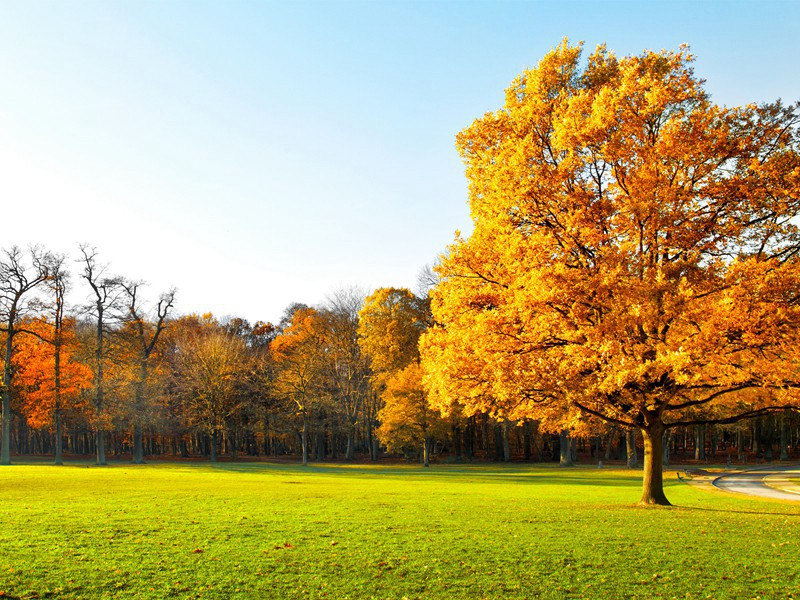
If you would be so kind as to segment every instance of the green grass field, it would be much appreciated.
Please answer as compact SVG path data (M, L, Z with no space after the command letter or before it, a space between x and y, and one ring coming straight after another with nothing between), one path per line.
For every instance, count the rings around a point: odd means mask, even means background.
M0 597L39 598L230 598L655 598L793 598L800 592L800 504L742 498L686 486L669 473L667 493L675 508L638 508L640 473L625 470L516 466L436 466L432 468L349 466L303 467L254 464L180 464L118 465L108 467L27 465L0 468Z

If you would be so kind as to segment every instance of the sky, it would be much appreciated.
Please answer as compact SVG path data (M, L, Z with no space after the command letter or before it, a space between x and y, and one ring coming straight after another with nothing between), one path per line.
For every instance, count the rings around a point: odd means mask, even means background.
M601 43L622 56L689 43L713 100L724 105L800 99L800 1L491 2L262 2L238 0L0 1L0 247L35 244L75 257L79 243L94 245L111 272L146 282L150 299L172 286L178 288L177 310L276 322L293 301L316 305L342 288L414 287L419 271L445 250L457 231L470 232L466 182L454 142L455 135L477 118L502 106L504 88L565 37L590 49ZM75 281L75 299L88 293Z

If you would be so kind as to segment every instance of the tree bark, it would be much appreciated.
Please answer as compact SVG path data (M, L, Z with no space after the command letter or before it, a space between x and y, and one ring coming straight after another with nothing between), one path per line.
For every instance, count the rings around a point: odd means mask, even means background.
M563 430L559 433L560 451L560 466L564 467L573 465L570 438L567 431Z
M0 465L11 465L10 453L11 407L11 390L12 374L13 338L13 318L9 318L8 329L6 335L6 342L4 360L3 387L2 398L2 427L0 447Z
M780 435L780 460L783 461L788 460L788 430L787 415L782 413L779 417Z
M63 465L63 425L60 408L56 408L54 415L55 421L55 456L54 465Z
M210 439L210 458L211 462L217 462L217 444L218 436L217 431L218 430L214 429L211 434Z
M429 437L425 437L423 443L423 463L424 467L429 467L430 465L429 459L431 440Z
M143 434L141 425L137 423L134 425L133 434L133 464L144 464Z
M509 423L508 419L504 419L502 426L502 436L503 454L503 458L504 462L511 462L511 456L509 434Z
M350 461L354 459L355 433L355 423L348 423L347 439L346 456L345 455L346 460Z
M308 463L308 458L307 435L307 416L305 412L303 412L302 429L301 435L302 455L302 465L307 467Z
M96 464L103 466L107 465L105 447L104 433L101 429L96 432Z
M627 464L627 468L638 468L638 457L636 445L636 433L634 429L628 429L626 432Z
M663 467L662 462L664 425L657 424L647 429L641 429L644 440L644 458L643 491L640 504L647 505L654 505L669 506L670 502L666 498L663 488Z

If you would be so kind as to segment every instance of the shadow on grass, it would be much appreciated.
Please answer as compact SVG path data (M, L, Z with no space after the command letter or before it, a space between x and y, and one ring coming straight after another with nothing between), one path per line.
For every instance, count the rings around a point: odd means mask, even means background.
M783 512L775 511L773 512L765 511L734 509L715 508L688 506L673 504L673 508L690 511L721 513L741 514L765 516L776 516L800 518L800 512Z

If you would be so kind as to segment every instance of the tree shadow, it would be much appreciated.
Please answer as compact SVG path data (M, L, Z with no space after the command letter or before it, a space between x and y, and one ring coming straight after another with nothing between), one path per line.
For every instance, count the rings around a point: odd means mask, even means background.
M800 518L800 512L761 511L753 510L731 509L715 508L688 506L673 504L673 508L684 510L693 511L721 513L742 514L765 516L770 516L789 517Z

